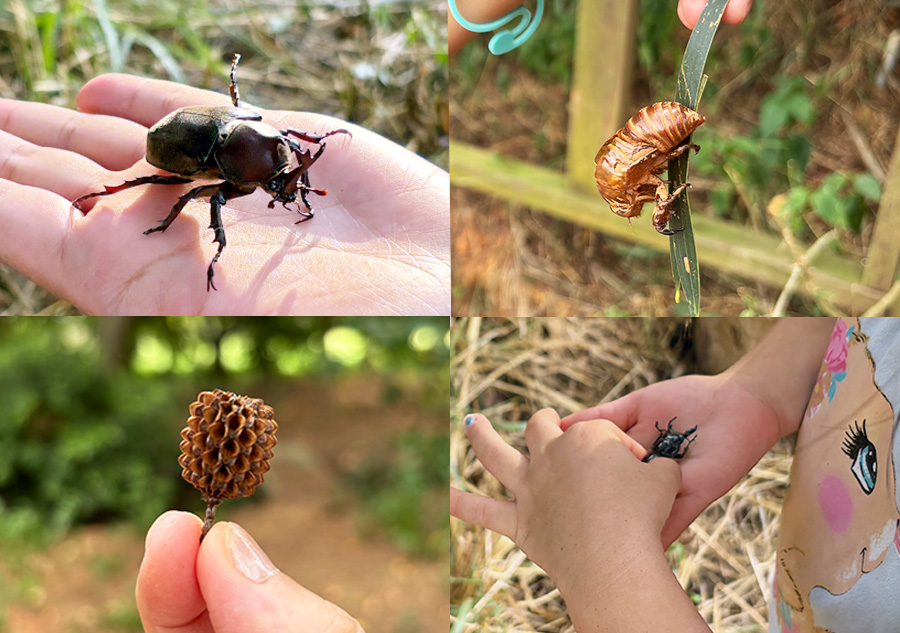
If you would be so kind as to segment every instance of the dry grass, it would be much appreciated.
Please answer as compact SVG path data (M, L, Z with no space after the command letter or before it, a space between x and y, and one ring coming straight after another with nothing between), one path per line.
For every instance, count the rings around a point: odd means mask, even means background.
M477 461L466 440L461 421L466 413L477 410L488 416L511 444L524 451L523 427L531 412L550 405L563 414L623 395L648 384L694 371L697 363L689 320L668 318L606 319L528 319L472 318L453 321L455 352L452 375L455 390L452 403L451 466L454 486L494 497L505 496L505 490ZM668 553L677 577L716 633L766 631L767 599L771 592L769 573L774 562L777 526L791 461L790 446L786 441L768 453L748 476L698 518ZM505 537L452 519L451 609L454 633L504 631L572 632L565 606L551 579Z

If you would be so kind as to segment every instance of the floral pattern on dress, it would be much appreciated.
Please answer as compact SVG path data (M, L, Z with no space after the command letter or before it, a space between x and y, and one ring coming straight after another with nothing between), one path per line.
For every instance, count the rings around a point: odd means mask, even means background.
M826 401L830 403L836 394L838 386L846 377L846 363L850 340L854 338L856 326L848 327L844 321L839 319L833 329L831 337L815 387L811 396L808 410L810 419L815 416Z

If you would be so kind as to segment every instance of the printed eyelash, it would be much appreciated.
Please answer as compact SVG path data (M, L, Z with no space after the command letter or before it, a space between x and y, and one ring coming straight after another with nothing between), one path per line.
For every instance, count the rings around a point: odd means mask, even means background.
M849 427L843 442L842 450L851 460L850 469L860 486L863 492L867 495L871 494L876 484L878 467L876 448L866 435L866 422L864 418L862 429L860 429L858 422L854 421L854 425Z
M866 431L866 421L864 418L862 430L860 428L858 422L854 422L856 428L854 429L852 425L848 425L848 430L843 442L842 452L854 459L861 449L870 443Z

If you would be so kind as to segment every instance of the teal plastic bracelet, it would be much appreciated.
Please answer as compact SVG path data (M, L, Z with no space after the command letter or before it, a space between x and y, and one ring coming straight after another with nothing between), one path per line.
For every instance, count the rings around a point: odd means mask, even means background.
M496 33L491 39L488 46L490 52L496 55L507 53L519 46L529 39L537 28L542 18L544 0L538 0L535 15L533 19L529 10L524 7L519 7L502 17L487 23L479 24L468 21L460 14L456 5L456 0L448 0L450 12L455 20L465 29L477 33L489 32L502 27L516 19L521 18L520 22L513 28Z

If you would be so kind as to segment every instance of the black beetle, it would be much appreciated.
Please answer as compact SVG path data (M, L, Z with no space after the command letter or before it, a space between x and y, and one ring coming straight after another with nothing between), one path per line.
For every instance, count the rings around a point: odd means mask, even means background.
M308 194L326 195L328 191L311 188L308 171L325 150L324 138L340 133L352 136L347 129L338 129L319 134L309 133L293 129L280 130L263 122L260 114L242 107L235 74L240 55L235 53L231 69L230 94L234 107L189 106L176 110L155 124L148 132L146 158L150 164L177 175L152 175L137 178L116 186L106 186L104 191L87 194L73 201L73 206L81 211L81 203L90 198L112 194L128 188L145 184L175 185L189 183L197 179L225 179L221 182L196 187L182 195L159 226L146 230L144 234L166 230L190 200L202 197L210 197L211 220L210 227L214 232L214 240L219 246L207 270L207 290L216 289L213 283L214 267L226 244L224 229L221 218L221 208L228 200L247 195L260 186L274 197L267 206L272 209L277 201L287 209L287 203L296 202L298 192L307 210L296 208L301 217L297 224L313 218L314 212L307 198ZM319 145L318 151L305 150L291 137ZM296 156L296 167L291 161Z
M657 421L654 425L660 434L654 442L648 454L643 461L648 462L658 457L665 457L673 459L679 459L685 456L689 447L697 437L691 438L690 436L696 432L697 426L689 429L682 434L672 430L673 423L677 417L673 417L669 422L666 429L660 429ZM682 446L685 441L687 441L686 445Z

